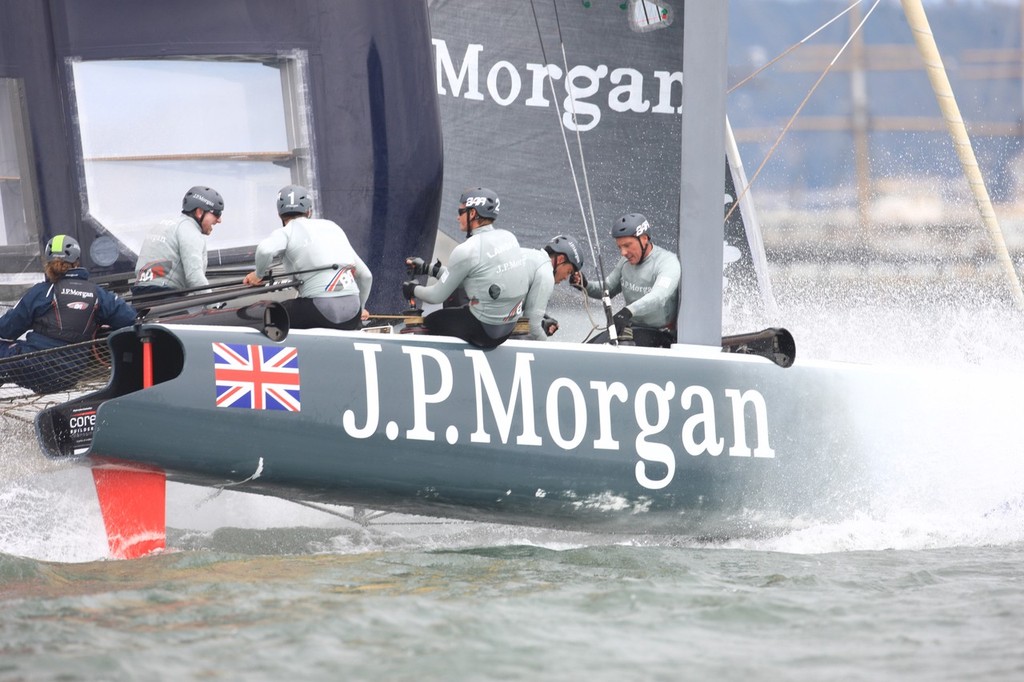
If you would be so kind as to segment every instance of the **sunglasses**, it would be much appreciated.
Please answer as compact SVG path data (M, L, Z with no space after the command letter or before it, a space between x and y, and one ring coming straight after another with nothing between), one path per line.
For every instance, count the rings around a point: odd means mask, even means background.
M458 215L461 216L468 212L471 209L468 207L462 207L458 209Z
M212 213L216 218L220 219L221 217L222 211L218 210L214 210L208 212Z

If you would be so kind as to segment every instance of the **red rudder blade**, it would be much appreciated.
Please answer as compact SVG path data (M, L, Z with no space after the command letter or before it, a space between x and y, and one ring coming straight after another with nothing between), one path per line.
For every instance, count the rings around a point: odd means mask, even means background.
M115 460L94 458L93 477L112 557L119 559L129 559L138 558L165 548L166 538L166 476L162 470L142 468Z

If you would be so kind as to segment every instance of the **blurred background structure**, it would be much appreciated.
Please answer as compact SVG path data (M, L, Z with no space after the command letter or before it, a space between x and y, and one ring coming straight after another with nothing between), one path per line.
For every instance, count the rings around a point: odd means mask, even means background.
M755 195L770 264L796 282L814 283L824 277L938 290L975 276L990 284L989 294L1002 301L1007 287L996 266L991 243L980 218L900 3L896 0L857 3L827 0L731 0L729 115L749 177L761 170L751 190ZM1017 1L943 0L925 3L928 18L988 188L1007 245L1019 273L1024 262L1024 54L1024 5ZM745 78L786 52L782 58L746 82ZM811 89L825 71L829 73L812 93ZM790 119L807 97L799 116Z

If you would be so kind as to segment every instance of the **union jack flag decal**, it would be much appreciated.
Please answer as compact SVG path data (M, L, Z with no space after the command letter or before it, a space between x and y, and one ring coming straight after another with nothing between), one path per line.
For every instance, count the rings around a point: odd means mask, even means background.
M300 382L298 354L294 347L281 347L257 345L212 343L216 392L216 406L262 410L300 411Z

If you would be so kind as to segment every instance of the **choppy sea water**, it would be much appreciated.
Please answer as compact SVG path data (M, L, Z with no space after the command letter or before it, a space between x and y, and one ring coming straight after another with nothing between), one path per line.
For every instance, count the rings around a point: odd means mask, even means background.
M762 550L667 545L553 547L524 544L382 549L297 555L243 555L219 550L187 551L126 563L51 564L5 556L0 561L3 601L0 677L25 680L240 679L474 680L499 679L675 680L679 679L1014 680L1024 674L1022 545L796 554Z
M998 309L944 309L941 315L917 315L868 304L817 313L790 309L786 323L798 339L798 357L877 362L880 377L907 371L935 391L931 398L895 411L882 396L865 392L863 418L878 423L870 453L873 493L867 505L843 520L796 519L790 532L711 542L672 536L607 536L384 516L363 527L340 517L345 508L315 509L278 500L171 485L168 496L169 551L136 561L110 561L88 470L42 460L26 424L4 421L0 460L0 680L267 679L437 680L520 679L1018 680L1024 673L1024 450L1019 437L1024 356L1018 348L1019 318ZM971 399L946 400L951 387Z

